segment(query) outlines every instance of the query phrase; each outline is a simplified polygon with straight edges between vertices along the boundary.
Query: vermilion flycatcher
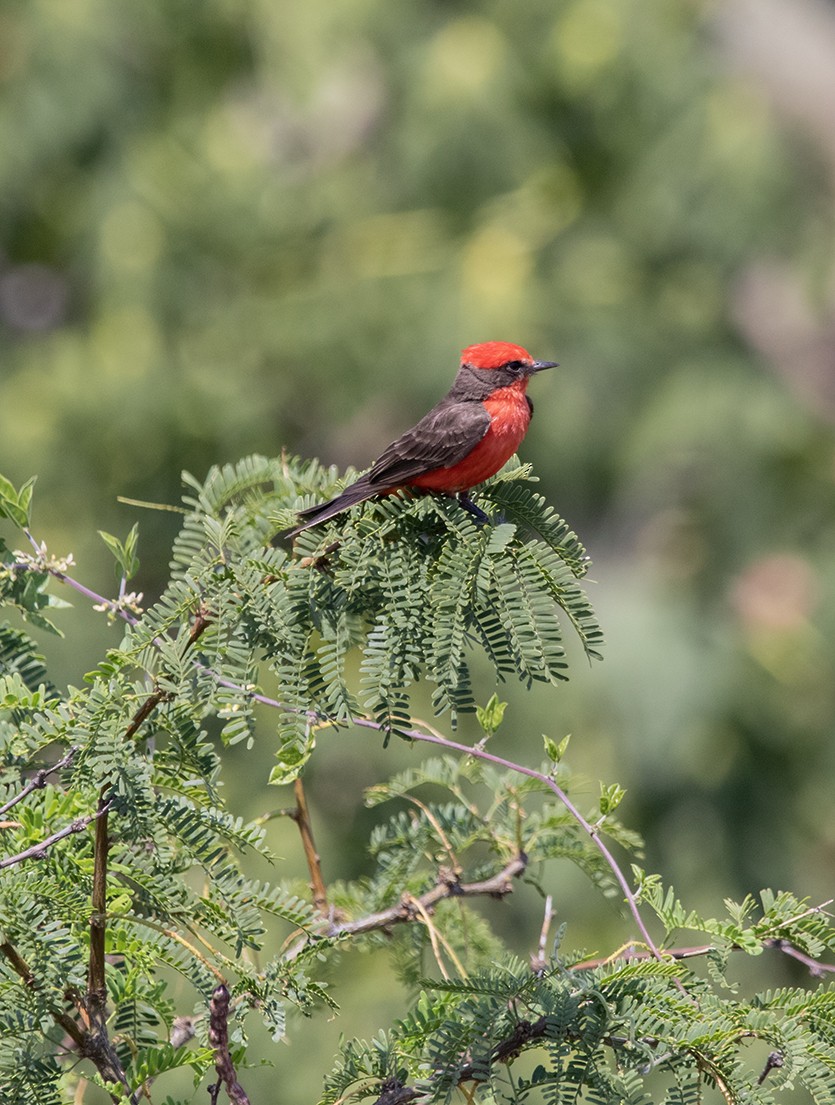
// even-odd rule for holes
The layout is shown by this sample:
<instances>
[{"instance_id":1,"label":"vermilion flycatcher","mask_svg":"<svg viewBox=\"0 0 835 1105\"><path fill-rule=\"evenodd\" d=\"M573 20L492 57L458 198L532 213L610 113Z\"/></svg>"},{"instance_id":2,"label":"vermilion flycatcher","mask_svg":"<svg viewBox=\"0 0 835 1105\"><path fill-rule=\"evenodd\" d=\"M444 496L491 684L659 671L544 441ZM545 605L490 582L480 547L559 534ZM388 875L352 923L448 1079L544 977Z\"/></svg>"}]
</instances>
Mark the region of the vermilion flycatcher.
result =
<instances>
[{"instance_id":1,"label":"vermilion flycatcher","mask_svg":"<svg viewBox=\"0 0 835 1105\"><path fill-rule=\"evenodd\" d=\"M289 537L330 518L363 500L404 488L433 491L457 496L463 505L483 521L487 518L470 500L466 491L495 474L513 456L527 431L534 407L526 392L529 379L536 372L556 366L556 362L535 361L523 347L505 342L488 342L470 346L462 351L459 371L448 394L415 425L386 448L368 471L335 498L299 512L303 522L289 533Z\"/></svg>"}]
</instances>

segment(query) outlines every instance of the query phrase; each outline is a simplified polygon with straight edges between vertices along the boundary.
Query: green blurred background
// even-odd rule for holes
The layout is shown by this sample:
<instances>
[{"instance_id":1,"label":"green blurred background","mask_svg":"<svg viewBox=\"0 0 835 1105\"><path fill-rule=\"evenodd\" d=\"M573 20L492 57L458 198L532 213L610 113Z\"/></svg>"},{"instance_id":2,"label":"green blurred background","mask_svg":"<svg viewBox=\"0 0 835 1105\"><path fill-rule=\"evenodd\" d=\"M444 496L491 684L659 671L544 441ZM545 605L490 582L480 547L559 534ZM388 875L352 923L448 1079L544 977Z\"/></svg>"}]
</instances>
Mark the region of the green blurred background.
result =
<instances>
[{"instance_id":1,"label":"green blurred background","mask_svg":"<svg viewBox=\"0 0 835 1105\"><path fill-rule=\"evenodd\" d=\"M625 784L624 820L647 834L647 867L660 870L698 907L771 884L823 899L835 891L835 267L835 6L828 0L527 0L523 2L247 0L6 0L0 13L0 470L17 482L37 472L35 532L57 552L73 551L86 584L110 590L113 576L95 529L123 534L140 518L141 588L150 597L161 588L177 516L118 505L116 496L177 503L182 468L201 476L211 464L284 448L359 468L447 390L461 346L494 338L518 342L563 366L533 383L536 417L521 456L535 464L544 492L583 537L594 560L592 594L608 637L605 663L590 669L574 649L575 678L561 690L506 688L512 706L496 748L536 761L542 732L574 734L568 760L585 774ZM315 766L310 788L328 878L360 872L367 814L356 814L354 785L372 782L411 754L335 735ZM61 680L76 681L118 631L83 607L64 618L72 648L45 642ZM247 816L277 802L261 783L270 768L270 718L253 752L238 750L237 792ZM573 879L557 873L557 908L579 944L595 946L618 918L592 916ZM362 960L351 984L370 1004L338 1025L349 1034L384 1022L378 970ZM526 950L538 937L539 906L530 898L502 914ZM277 1059L291 1090L300 1074L298 1053ZM311 1051L303 1087L315 1085L327 1056Z\"/></svg>"}]
</instances>

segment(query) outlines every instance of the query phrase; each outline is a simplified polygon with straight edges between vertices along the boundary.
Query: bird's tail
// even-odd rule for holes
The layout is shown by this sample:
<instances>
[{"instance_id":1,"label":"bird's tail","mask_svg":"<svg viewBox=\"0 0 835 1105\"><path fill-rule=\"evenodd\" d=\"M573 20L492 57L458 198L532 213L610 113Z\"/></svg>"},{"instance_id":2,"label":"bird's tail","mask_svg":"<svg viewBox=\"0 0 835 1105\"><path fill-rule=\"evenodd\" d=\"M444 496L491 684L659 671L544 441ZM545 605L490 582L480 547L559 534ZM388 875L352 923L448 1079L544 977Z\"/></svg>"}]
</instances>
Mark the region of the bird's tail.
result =
<instances>
[{"instance_id":1,"label":"bird's tail","mask_svg":"<svg viewBox=\"0 0 835 1105\"><path fill-rule=\"evenodd\" d=\"M356 504L381 493L381 489L377 487L371 487L365 479L361 478L346 489L339 495L330 500L299 511L300 524L290 530L286 531L285 536L292 538L304 530L320 523L326 521Z\"/></svg>"}]
</instances>

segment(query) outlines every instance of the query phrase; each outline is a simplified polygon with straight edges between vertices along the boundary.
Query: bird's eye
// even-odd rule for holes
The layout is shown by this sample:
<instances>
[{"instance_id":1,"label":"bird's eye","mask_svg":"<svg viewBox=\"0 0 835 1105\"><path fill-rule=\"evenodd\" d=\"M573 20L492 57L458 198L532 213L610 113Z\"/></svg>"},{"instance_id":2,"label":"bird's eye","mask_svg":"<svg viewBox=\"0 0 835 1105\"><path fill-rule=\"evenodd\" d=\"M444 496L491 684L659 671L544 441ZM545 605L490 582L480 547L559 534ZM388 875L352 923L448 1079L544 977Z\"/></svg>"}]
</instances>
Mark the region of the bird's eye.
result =
<instances>
[{"instance_id":1,"label":"bird's eye","mask_svg":"<svg viewBox=\"0 0 835 1105\"><path fill-rule=\"evenodd\" d=\"M514 372L518 372L522 371L525 366L523 362L518 360L513 360L515 361L510 361L504 366L508 369Z\"/></svg>"}]
</instances>

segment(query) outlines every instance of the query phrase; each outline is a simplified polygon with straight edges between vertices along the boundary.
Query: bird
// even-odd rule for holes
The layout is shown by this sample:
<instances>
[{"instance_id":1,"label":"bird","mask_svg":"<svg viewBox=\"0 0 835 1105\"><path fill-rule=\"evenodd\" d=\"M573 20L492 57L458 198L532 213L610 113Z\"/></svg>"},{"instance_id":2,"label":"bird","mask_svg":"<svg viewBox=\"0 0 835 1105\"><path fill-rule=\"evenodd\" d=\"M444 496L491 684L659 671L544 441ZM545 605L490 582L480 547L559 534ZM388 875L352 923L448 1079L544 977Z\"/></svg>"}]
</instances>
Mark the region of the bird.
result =
<instances>
[{"instance_id":1,"label":"bird","mask_svg":"<svg viewBox=\"0 0 835 1105\"><path fill-rule=\"evenodd\" d=\"M526 392L531 375L558 366L557 362L535 360L528 351L516 343L489 341L468 346L462 351L458 370L450 391L414 426L388 445L367 471L334 498L299 511L299 524L285 534L290 538L370 498L387 495L401 489L436 492L456 497L481 523L489 520L470 498L467 492L499 471L517 450L528 429L534 406Z\"/></svg>"}]
</instances>

